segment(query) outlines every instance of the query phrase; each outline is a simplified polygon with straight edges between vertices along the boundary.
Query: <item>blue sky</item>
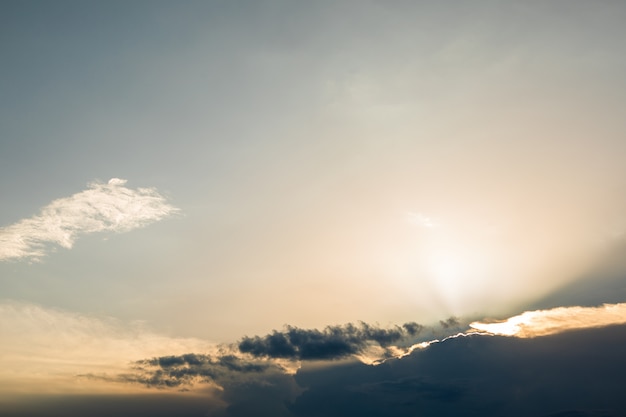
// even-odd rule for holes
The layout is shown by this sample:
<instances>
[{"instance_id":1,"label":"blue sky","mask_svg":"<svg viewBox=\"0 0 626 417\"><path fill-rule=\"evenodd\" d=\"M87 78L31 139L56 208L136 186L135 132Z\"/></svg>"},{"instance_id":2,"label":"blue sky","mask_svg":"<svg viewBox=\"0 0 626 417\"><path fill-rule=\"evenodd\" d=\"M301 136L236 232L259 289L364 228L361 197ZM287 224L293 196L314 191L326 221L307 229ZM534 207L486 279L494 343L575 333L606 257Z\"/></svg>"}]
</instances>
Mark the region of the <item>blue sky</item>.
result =
<instances>
[{"instance_id":1,"label":"blue sky","mask_svg":"<svg viewBox=\"0 0 626 417\"><path fill-rule=\"evenodd\" d=\"M589 307L624 301L624 235L626 228L625 56L623 49L625 7L619 2L550 1L546 2L241 2L1 1L0 8L0 298L4 332L16 338L0 347L9 356L31 345L55 344L44 323L55 323L68 349L88 333L123 347L119 356L87 346L81 360L100 364L79 374L123 373L124 362L162 355L202 354L247 336L268 334L286 325L315 330L362 321L384 329L415 321L433 330L400 346L470 330L469 322L508 318L536 308ZM30 373L0 375L0 383L29 387ZM22 354L64 363L62 350ZM118 389L97 380L94 393ZM618 314L592 323L622 323ZM358 346L360 359L376 352ZM451 328L438 323L456 317Z\"/></svg>"}]
</instances>

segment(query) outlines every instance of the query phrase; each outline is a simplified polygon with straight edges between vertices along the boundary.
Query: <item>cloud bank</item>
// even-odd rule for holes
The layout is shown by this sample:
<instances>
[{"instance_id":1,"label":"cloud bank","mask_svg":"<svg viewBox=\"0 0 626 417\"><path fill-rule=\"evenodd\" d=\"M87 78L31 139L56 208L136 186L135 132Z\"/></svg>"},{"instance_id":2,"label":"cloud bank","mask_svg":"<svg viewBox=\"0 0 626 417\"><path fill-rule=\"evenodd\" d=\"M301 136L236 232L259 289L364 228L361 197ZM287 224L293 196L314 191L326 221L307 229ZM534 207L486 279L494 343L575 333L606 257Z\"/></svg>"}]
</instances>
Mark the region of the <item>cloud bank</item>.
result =
<instances>
[{"instance_id":1,"label":"cloud bank","mask_svg":"<svg viewBox=\"0 0 626 417\"><path fill-rule=\"evenodd\" d=\"M454 339L472 339L488 336L512 336L516 338L527 338L554 335L566 332L626 324L626 304L606 304L600 307L565 307L527 312L504 321L493 323L473 322L469 330L458 332L462 326L460 320L454 317L439 321L440 330L411 322L389 328L383 328L363 322L338 326L328 326L322 330L314 329L303 329L287 325L283 331L275 331L264 336L244 337L236 344L221 346L219 351L212 354L203 354L192 353L155 357L134 362L131 372L108 378L111 381L137 383L145 386L165 388L192 387L200 383L209 383L221 387L224 380L250 380L253 373L256 380L262 380L268 374L297 374L302 365L308 362L343 360L343 363L357 361L366 365L379 365L401 361L433 346L452 343L461 344L466 342L454 342ZM438 334L443 338L433 339Z\"/></svg>"},{"instance_id":2,"label":"cloud bank","mask_svg":"<svg viewBox=\"0 0 626 417\"><path fill-rule=\"evenodd\" d=\"M153 188L142 188L132 189L125 186L127 180L112 178L105 184L97 182L90 183L87 189L68 197L55 200L41 209L39 214L6 227L0 228L0 261L15 259L40 259L54 244L70 249L78 237L87 234L106 231L115 232L126 232L160 220L179 210L167 203L166 199Z\"/></svg>"},{"instance_id":3,"label":"cloud bank","mask_svg":"<svg viewBox=\"0 0 626 417\"><path fill-rule=\"evenodd\" d=\"M303 361L296 373L285 373L274 359L253 357L239 354L187 354L157 357L133 362L131 372L111 377L107 382L128 383L162 389L153 390L155 397L131 407L123 406L115 396L109 403L117 405L120 416L154 413L160 415L153 405L155 399L180 406L175 415L226 417L243 417L268 415L288 417L360 415L374 417L447 416L460 414L469 416L608 417L623 416L626 411L626 401L623 396L623 373L626 368L626 357L622 354L626 346L625 325L613 325L593 328L579 328L535 338L513 337L468 333L463 337L450 337L398 359L389 359L374 367L355 360L333 361L321 366L315 361ZM66 404L58 403L53 406L71 416L76 399L69 398ZM45 416L60 415L47 410L38 409L30 415ZM195 400L200 394L207 400L203 410Z\"/></svg>"},{"instance_id":4,"label":"cloud bank","mask_svg":"<svg viewBox=\"0 0 626 417\"><path fill-rule=\"evenodd\" d=\"M623 352L626 347L626 303L596 307L565 307L527 312L506 321L515 322L530 317L519 332L506 336L471 325L470 330L420 344L405 354L389 357L373 366L358 359L374 346L390 354L402 346L438 332L448 333L462 325L455 317L440 321L437 329L412 323L388 328L363 323L306 330L290 326L263 336L245 337L235 344L219 346L204 344L197 340L168 338L111 321L14 302L0 303L0 331L4 338L0 356L0 388L18 399L4 398L5 403L21 411L14 416L81 415L76 408L84 393L106 392L109 397L92 397L90 401L117 415L178 415L226 417L264 415L292 417L357 415L394 417L459 415L459 411L468 416L614 417L625 415L626 403L621 392L626 361ZM56 386L64 396L44 407L45 398L33 405L32 392L49 393ZM24 396L15 397L20 383ZM177 412L163 413L176 404ZM98 407L96 416L107 414ZM284 365L297 364L296 370Z\"/></svg>"},{"instance_id":5,"label":"cloud bank","mask_svg":"<svg viewBox=\"0 0 626 417\"><path fill-rule=\"evenodd\" d=\"M367 367L400 363L424 351L468 343L460 340L492 339L484 336L513 336L505 339L532 339L576 331L626 324L626 304L615 304L596 307L565 307L527 312L498 323L473 322L468 330L455 316L440 321L437 328L411 322L387 328L365 323L328 326L323 329L303 329L292 326L262 336L244 337L231 345L218 345L196 339L173 338L151 332L139 323L123 324L111 318L83 315L21 302L8 301L0 303L0 333L3 337L0 353L0 387L6 392L61 389L72 391L72 382L78 376L83 379L105 390L127 386L181 390L197 390L206 387L221 389L244 383L260 384L269 378L288 379L313 363L326 362L326 367L340 368L348 363L360 363Z\"/></svg>"}]
</instances>

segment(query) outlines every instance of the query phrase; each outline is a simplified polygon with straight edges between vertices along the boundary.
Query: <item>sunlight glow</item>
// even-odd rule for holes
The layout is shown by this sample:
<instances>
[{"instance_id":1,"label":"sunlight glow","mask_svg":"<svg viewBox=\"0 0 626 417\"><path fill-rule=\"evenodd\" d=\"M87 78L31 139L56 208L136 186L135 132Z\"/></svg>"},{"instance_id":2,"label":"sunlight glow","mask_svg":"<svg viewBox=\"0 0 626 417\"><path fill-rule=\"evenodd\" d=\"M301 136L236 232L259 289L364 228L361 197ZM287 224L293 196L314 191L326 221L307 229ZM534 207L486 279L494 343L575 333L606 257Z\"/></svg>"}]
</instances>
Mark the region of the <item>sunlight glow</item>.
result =
<instances>
[{"instance_id":1,"label":"sunlight glow","mask_svg":"<svg viewBox=\"0 0 626 417\"><path fill-rule=\"evenodd\" d=\"M440 295L446 302L451 310L455 311L462 308L462 303L470 297L484 290L487 284L486 280L492 277L492 265L487 254L487 247L473 246L467 245L462 242L456 243L451 238L447 237L432 243L426 252L426 256L424 260L427 276Z\"/></svg>"}]
</instances>

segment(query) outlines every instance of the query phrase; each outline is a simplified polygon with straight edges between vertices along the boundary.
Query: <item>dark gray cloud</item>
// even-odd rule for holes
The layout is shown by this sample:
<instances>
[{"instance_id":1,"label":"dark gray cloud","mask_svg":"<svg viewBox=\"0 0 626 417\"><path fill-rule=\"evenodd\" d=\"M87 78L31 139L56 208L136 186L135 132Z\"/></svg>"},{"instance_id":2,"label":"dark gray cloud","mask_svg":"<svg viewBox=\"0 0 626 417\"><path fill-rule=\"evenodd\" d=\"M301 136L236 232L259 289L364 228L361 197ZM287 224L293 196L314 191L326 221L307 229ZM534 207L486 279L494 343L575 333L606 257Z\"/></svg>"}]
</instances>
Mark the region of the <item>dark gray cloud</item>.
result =
<instances>
[{"instance_id":1,"label":"dark gray cloud","mask_svg":"<svg viewBox=\"0 0 626 417\"><path fill-rule=\"evenodd\" d=\"M603 328L574 331L531 339L483 336L476 335L449 339L400 359L387 361L377 366L358 364L317 369L305 364L295 377L297 382L307 389L289 407L294 416L341 416L345 415L406 417L418 415L429 416L548 416L605 417L626 415L626 400L621 393L626 362L623 352L626 347L626 326L611 326Z\"/></svg>"},{"instance_id":2,"label":"dark gray cloud","mask_svg":"<svg viewBox=\"0 0 626 417\"><path fill-rule=\"evenodd\" d=\"M440 320L439 322L441 326L445 329L455 328L460 326L460 322L458 318L452 316L445 320Z\"/></svg>"},{"instance_id":3,"label":"dark gray cloud","mask_svg":"<svg viewBox=\"0 0 626 417\"><path fill-rule=\"evenodd\" d=\"M302 391L290 374L276 362L251 358L243 358L230 354L217 355L191 354L158 357L134 362L132 372L107 379L112 381L139 384L157 388L176 388L182 395L204 383L215 383L209 387L219 387L206 392L212 398L207 398L211 411L203 416L238 416L271 415L277 417L291 415L287 407Z\"/></svg>"},{"instance_id":4,"label":"dark gray cloud","mask_svg":"<svg viewBox=\"0 0 626 417\"><path fill-rule=\"evenodd\" d=\"M413 322L391 328L382 328L361 322L357 325L349 324L341 326L329 326L322 330L314 329L301 329L296 327L288 326L282 331L275 331L265 336L245 337L239 342L238 347L240 351L256 357L279 358L302 360L325 360L342 358L360 353L372 344L376 344L384 348L416 336L423 330L423 326Z\"/></svg>"},{"instance_id":5,"label":"dark gray cloud","mask_svg":"<svg viewBox=\"0 0 626 417\"><path fill-rule=\"evenodd\" d=\"M231 354L215 355L189 353L182 355L159 357L137 361L132 364L131 372L114 376L82 375L86 377L121 382L138 383L149 387L166 388L179 387L183 389L194 384L216 382L231 379L234 375L241 380L243 374L259 374L265 372L283 373L285 369L272 362L244 359Z\"/></svg>"}]
</instances>

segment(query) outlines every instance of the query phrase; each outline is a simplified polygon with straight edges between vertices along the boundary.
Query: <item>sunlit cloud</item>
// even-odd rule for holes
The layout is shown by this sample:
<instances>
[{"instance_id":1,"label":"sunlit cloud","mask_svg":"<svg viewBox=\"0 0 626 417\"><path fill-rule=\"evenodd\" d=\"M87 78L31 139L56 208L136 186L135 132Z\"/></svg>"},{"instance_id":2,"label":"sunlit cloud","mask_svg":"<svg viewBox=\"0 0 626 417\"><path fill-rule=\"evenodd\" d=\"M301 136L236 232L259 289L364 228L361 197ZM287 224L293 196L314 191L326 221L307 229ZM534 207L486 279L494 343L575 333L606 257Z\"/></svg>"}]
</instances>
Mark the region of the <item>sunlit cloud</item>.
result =
<instances>
[{"instance_id":1,"label":"sunlit cloud","mask_svg":"<svg viewBox=\"0 0 626 417\"><path fill-rule=\"evenodd\" d=\"M12 259L39 259L49 251L51 245L58 245L65 248L71 248L78 237L87 234L106 231L113 232L125 232L144 226L162 219L179 210L167 203L166 199L153 188L142 188L132 189L125 186L127 180L112 178L106 184L97 182L90 183L87 189L68 197L55 200L41 209L39 214L0 229L0 261Z\"/></svg>"},{"instance_id":2,"label":"sunlit cloud","mask_svg":"<svg viewBox=\"0 0 626 417\"><path fill-rule=\"evenodd\" d=\"M527 338L554 334L570 330L600 327L626 323L626 303L607 304L597 307L583 307L579 306L567 307L560 307L548 310L528 311L503 321L495 322L474 322L470 324L470 328L491 334Z\"/></svg>"}]
</instances>

